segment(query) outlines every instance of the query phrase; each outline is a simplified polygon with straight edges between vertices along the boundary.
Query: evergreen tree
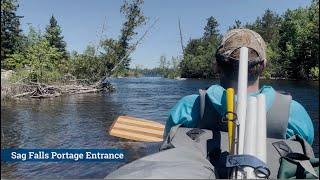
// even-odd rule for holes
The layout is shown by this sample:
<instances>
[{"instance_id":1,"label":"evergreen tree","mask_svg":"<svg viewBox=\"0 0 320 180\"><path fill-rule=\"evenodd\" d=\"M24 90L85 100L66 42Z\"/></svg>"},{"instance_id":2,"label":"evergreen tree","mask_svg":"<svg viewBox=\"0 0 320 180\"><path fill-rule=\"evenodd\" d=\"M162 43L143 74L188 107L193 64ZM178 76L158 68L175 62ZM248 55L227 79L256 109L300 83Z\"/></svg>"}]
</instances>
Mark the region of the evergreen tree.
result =
<instances>
[{"instance_id":1,"label":"evergreen tree","mask_svg":"<svg viewBox=\"0 0 320 180\"><path fill-rule=\"evenodd\" d=\"M281 77L285 76L286 72L284 72L283 67L281 64L283 64L283 60L280 56L280 50L278 46L280 37L279 31L282 21L281 22L281 17L277 14L269 9L267 9L262 16L263 17L258 17L254 22L250 24L246 24L246 26L245 27L255 31L256 32L260 34L265 41L267 46L266 51L268 61L267 62L267 66L265 70L264 71L264 75L266 78L270 78L271 76L276 77Z\"/></svg>"},{"instance_id":2,"label":"evergreen tree","mask_svg":"<svg viewBox=\"0 0 320 180\"><path fill-rule=\"evenodd\" d=\"M281 22L281 17L277 14L269 9L267 9L264 13L262 17L258 17L255 22L251 24L247 24L246 27L255 31L261 35L264 40L268 43L272 41L274 39L278 39L279 37L279 30Z\"/></svg>"},{"instance_id":3,"label":"evergreen tree","mask_svg":"<svg viewBox=\"0 0 320 180\"><path fill-rule=\"evenodd\" d=\"M57 48L59 52L61 52L65 58L67 56L66 45L65 41L62 39L64 38L61 33L62 33L61 27L58 25L57 21L53 15L52 16L50 19L50 24L46 27L46 31L44 36L48 42L49 42L50 46Z\"/></svg>"},{"instance_id":4,"label":"evergreen tree","mask_svg":"<svg viewBox=\"0 0 320 180\"><path fill-rule=\"evenodd\" d=\"M218 27L218 23L216 19L212 16L207 19L207 23L205 27L204 28L204 33L203 37L204 39L208 39L217 37L219 32L217 28Z\"/></svg>"},{"instance_id":5,"label":"evergreen tree","mask_svg":"<svg viewBox=\"0 0 320 180\"><path fill-rule=\"evenodd\" d=\"M213 67L215 63L214 55L218 45L221 38L218 29L218 21L212 16L207 19L207 23L204 29L204 33L202 38L190 40L185 49L183 58L180 63L181 71L181 77L192 78L211 78L216 76L215 72L213 71Z\"/></svg>"},{"instance_id":6,"label":"evergreen tree","mask_svg":"<svg viewBox=\"0 0 320 180\"><path fill-rule=\"evenodd\" d=\"M5 59L16 51L18 51L20 46L22 42L22 38L20 26L20 19L22 16L15 15L18 7L16 0L2 0L1 3L1 65L3 65Z\"/></svg>"},{"instance_id":7,"label":"evergreen tree","mask_svg":"<svg viewBox=\"0 0 320 180\"><path fill-rule=\"evenodd\" d=\"M235 20L235 24L233 26L229 27L229 30L236 29L238 29L242 27L242 24L240 20Z\"/></svg>"}]
</instances>

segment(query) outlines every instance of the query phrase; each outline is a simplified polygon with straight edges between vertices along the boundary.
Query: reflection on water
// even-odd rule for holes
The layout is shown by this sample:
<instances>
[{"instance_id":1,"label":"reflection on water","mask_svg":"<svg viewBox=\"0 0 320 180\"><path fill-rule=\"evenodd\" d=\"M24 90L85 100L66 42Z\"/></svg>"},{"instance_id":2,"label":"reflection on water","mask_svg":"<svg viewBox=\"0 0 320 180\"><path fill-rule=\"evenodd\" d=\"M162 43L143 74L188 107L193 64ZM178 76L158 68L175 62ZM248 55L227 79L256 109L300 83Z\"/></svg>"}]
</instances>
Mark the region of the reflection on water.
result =
<instances>
[{"instance_id":1,"label":"reflection on water","mask_svg":"<svg viewBox=\"0 0 320 180\"><path fill-rule=\"evenodd\" d=\"M185 80L181 81L158 78L125 78L121 79L114 79L113 82L117 87L117 91L113 93L77 95L65 97L60 97L52 99L35 100L23 100L1 104L1 134L2 132L1 145L2 148L110 148L118 148L128 150L129 154L126 158L130 161L157 151L159 147L159 143L152 143L132 142L109 136L106 131L116 117L125 114L157 121L164 124L168 114L169 109L183 96L195 93L201 88L205 88L217 82L210 80ZM26 178L30 177L45 178L102 178L123 164L124 163L105 162L101 163L97 162L75 163L61 163L51 162L49 163L1 163L1 176L7 178ZM295 99L303 104L314 121L315 129L318 129L319 115L319 104L318 100L319 96L318 88L319 84L315 82L279 81L265 81L261 83L272 85L275 89L284 90L291 93ZM313 146L317 154L319 142L315 141ZM318 131L316 131L316 140L319 137Z\"/></svg>"}]
</instances>

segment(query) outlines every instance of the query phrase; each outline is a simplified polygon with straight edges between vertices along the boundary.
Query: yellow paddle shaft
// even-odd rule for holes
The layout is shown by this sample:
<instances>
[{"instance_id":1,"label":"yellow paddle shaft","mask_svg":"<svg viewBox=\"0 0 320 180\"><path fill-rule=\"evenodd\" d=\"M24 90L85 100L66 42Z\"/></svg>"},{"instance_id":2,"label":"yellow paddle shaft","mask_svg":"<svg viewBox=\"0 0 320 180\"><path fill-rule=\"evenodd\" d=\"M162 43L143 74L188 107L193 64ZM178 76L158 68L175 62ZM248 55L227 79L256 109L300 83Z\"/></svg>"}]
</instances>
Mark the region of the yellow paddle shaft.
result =
<instances>
[{"instance_id":1,"label":"yellow paddle shaft","mask_svg":"<svg viewBox=\"0 0 320 180\"><path fill-rule=\"evenodd\" d=\"M234 133L234 123L231 121L234 117L233 113L228 113L227 115L228 123L227 121L228 131L229 149L230 153L232 150L233 139ZM234 89L232 88L228 88L226 91L227 108L227 112L234 112Z\"/></svg>"}]
</instances>

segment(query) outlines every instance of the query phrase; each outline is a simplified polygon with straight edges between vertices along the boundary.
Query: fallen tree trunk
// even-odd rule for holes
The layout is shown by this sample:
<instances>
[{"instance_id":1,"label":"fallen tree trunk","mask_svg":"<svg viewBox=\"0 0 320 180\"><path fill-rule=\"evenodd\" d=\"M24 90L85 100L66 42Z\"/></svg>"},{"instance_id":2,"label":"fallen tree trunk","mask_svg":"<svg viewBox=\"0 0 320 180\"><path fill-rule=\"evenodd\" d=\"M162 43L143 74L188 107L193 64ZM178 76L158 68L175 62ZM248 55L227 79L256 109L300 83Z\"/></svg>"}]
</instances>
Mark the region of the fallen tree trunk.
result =
<instances>
[{"instance_id":1,"label":"fallen tree trunk","mask_svg":"<svg viewBox=\"0 0 320 180\"><path fill-rule=\"evenodd\" d=\"M51 84L47 84L35 82L31 81L28 77L22 78L15 82L10 82L2 70L1 73L1 99L14 98L25 98L29 97L34 98L46 98L57 97L62 95L81 94L89 93L110 92L115 89L110 82L108 78L104 77L99 81L95 83L87 79L78 79L70 74L65 75L65 76L61 81Z\"/></svg>"},{"instance_id":2,"label":"fallen tree trunk","mask_svg":"<svg viewBox=\"0 0 320 180\"><path fill-rule=\"evenodd\" d=\"M31 92L27 92L19 94L12 96L15 98L23 97L31 94L35 92L33 91Z\"/></svg>"},{"instance_id":3,"label":"fallen tree trunk","mask_svg":"<svg viewBox=\"0 0 320 180\"><path fill-rule=\"evenodd\" d=\"M57 97L61 95L60 93L56 93L54 94L49 94L37 95L29 96L32 98L48 98Z\"/></svg>"},{"instance_id":4,"label":"fallen tree trunk","mask_svg":"<svg viewBox=\"0 0 320 180\"><path fill-rule=\"evenodd\" d=\"M23 92L18 94L12 95L13 98L20 98L24 97L37 98L48 98L57 97L63 95L79 94L92 93L96 93L104 91L109 92L114 90L114 88L111 84L110 82L106 82L107 80L106 81L101 83L89 86L87 85L71 84L73 85L50 85L32 82L22 84L22 86L26 87L27 92Z\"/></svg>"}]
</instances>

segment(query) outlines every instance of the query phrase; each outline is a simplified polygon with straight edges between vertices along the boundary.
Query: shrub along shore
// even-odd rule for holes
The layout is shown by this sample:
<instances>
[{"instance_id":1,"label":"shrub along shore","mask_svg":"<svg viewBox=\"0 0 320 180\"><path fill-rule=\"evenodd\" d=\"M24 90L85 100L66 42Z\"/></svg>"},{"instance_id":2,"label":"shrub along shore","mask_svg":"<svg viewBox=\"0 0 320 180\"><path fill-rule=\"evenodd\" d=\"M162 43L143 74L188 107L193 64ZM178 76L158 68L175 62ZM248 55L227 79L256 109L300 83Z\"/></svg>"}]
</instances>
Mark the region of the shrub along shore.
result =
<instances>
[{"instance_id":1,"label":"shrub along shore","mask_svg":"<svg viewBox=\"0 0 320 180\"><path fill-rule=\"evenodd\" d=\"M103 23L101 30L97 35L100 39L93 45L88 45L86 49L82 54L75 51L67 51L67 45L62 34L62 29L54 15L52 15L44 31L33 27L31 23L27 32L22 31L20 25L20 21L23 17L16 14L19 5L17 0L3 0L1 3L1 40L1 78L1 94L5 97L26 97L39 98L56 97L65 94L89 93L93 92L110 91L114 89L107 77L130 75L131 72L129 67L131 60L130 55L136 48L155 24L154 22L136 42L137 28L146 24L146 19L141 8L143 0L126 1L120 8L120 13L125 17L118 38L106 38L105 32L106 22Z\"/></svg>"}]
</instances>

